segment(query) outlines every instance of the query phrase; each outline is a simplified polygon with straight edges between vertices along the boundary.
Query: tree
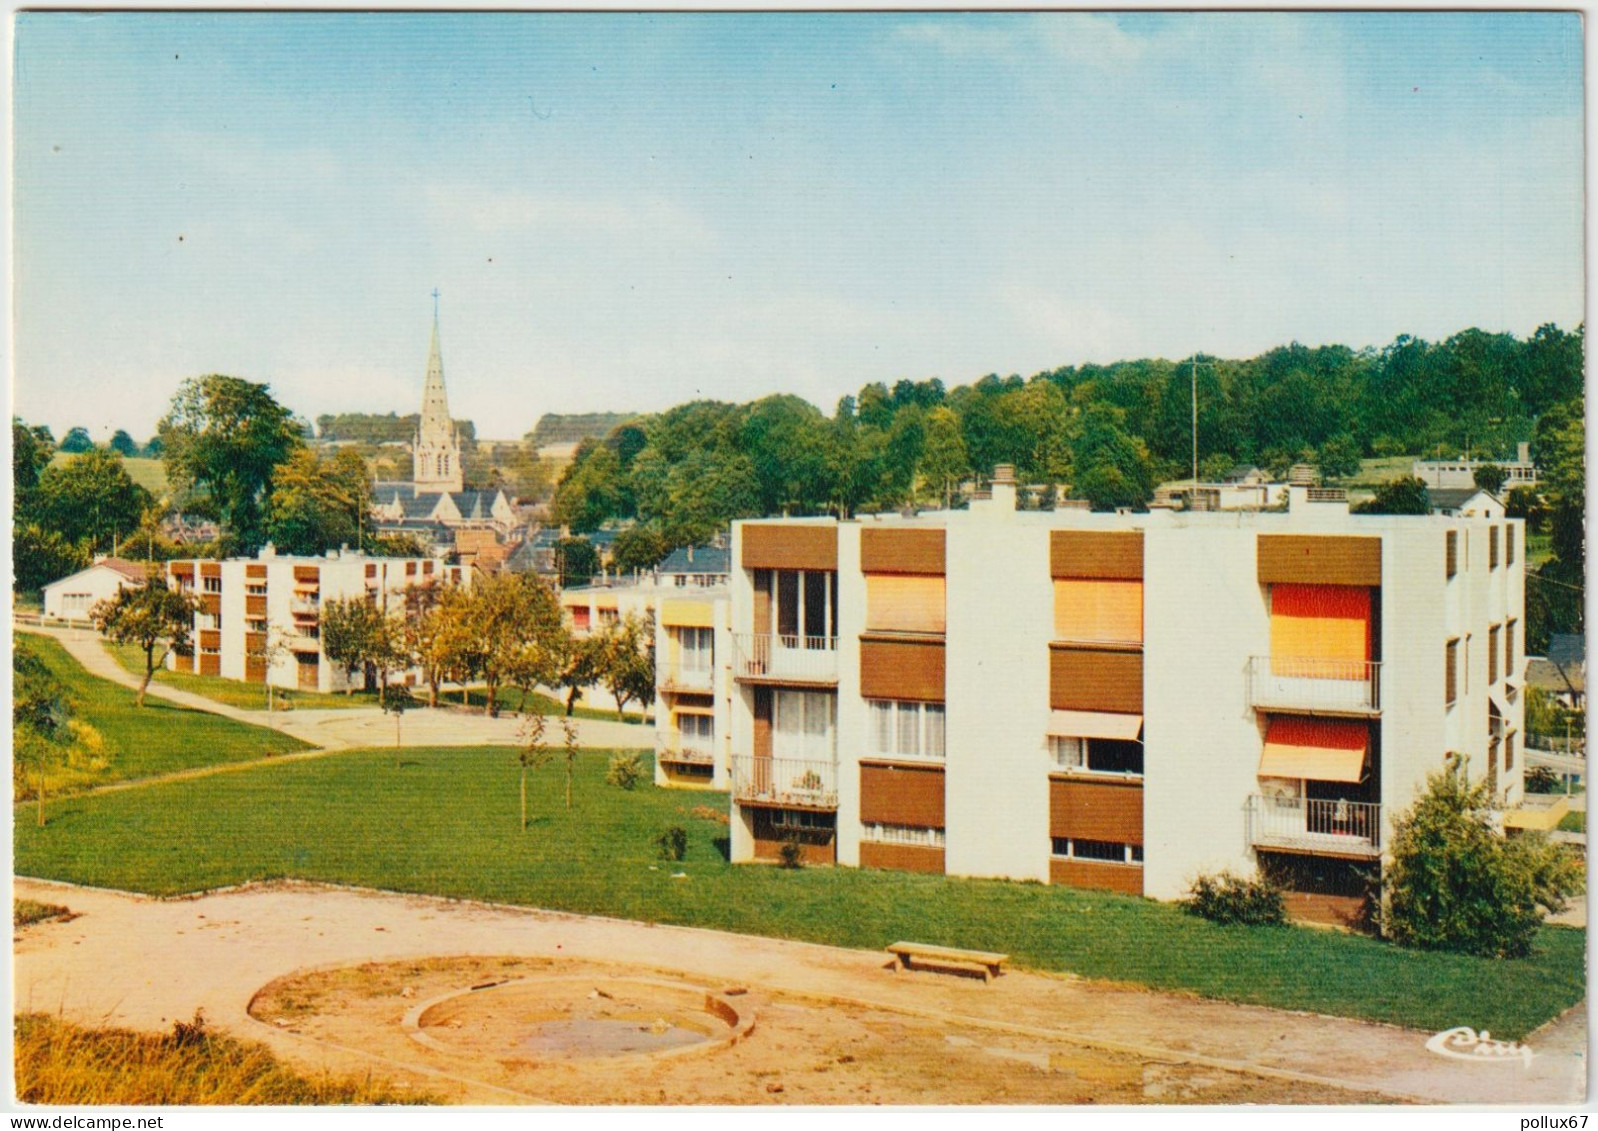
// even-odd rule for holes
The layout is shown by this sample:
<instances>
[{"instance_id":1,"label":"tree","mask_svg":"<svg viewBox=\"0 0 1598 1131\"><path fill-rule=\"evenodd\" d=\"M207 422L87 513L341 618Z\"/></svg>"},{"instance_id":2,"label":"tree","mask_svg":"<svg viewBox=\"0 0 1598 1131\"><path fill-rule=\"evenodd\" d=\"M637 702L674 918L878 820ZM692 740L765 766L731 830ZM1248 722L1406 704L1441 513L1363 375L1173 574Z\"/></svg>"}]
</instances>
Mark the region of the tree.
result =
<instances>
[{"instance_id":1,"label":"tree","mask_svg":"<svg viewBox=\"0 0 1598 1131\"><path fill-rule=\"evenodd\" d=\"M38 827L44 827L46 786L49 772L65 759L71 736L67 692L27 641L18 638L13 646L13 760L18 767L31 767L34 771Z\"/></svg>"},{"instance_id":2,"label":"tree","mask_svg":"<svg viewBox=\"0 0 1598 1131\"><path fill-rule=\"evenodd\" d=\"M611 546L611 559L614 569L619 573L641 572L651 570L663 560L669 551L663 539L657 531L645 525L635 525L618 533Z\"/></svg>"},{"instance_id":3,"label":"tree","mask_svg":"<svg viewBox=\"0 0 1598 1131\"><path fill-rule=\"evenodd\" d=\"M354 673L362 670L379 673L383 686L398 649L396 626L386 612L365 597L354 596L346 599L330 599L323 602L319 617L319 629L323 652L329 660L344 667L346 674L346 695L352 693ZM370 674L367 683L370 690Z\"/></svg>"},{"instance_id":4,"label":"tree","mask_svg":"<svg viewBox=\"0 0 1598 1131\"><path fill-rule=\"evenodd\" d=\"M588 539L579 537L557 539L554 547L559 575L559 582L562 587L568 587L587 584L600 568L599 553Z\"/></svg>"},{"instance_id":5,"label":"tree","mask_svg":"<svg viewBox=\"0 0 1598 1131\"><path fill-rule=\"evenodd\" d=\"M92 449L44 469L30 500L30 518L72 542L89 541L91 549L103 547L107 550L113 549L120 535L137 529L143 514L154 504L150 493L131 479L121 456L104 450Z\"/></svg>"},{"instance_id":6,"label":"tree","mask_svg":"<svg viewBox=\"0 0 1598 1131\"><path fill-rule=\"evenodd\" d=\"M1474 482L1477 487L1493 495L1497 495L1508 478L1508 471L1503 466L1496 464L1481 464L1474 469L1473 476Z\"/></svg>"},{"instance_id":7,"label":"tree","mask_svg":"<svg viewBox=\"0 0 1598 1131\"><path fill-rule=\"evenodd\" d=\"M276 468L304 444L290 411L276 402L267 385L215 374L184 381L159 426L168 478L176 490L202 492L229 533L236 537L243 552L253 552L264 541L264 511Z\"/></svg>"},{"instance_id":8,"label":"tree","mask_svg":"<svg viewBox=\"0 0 1598 1131\"><path fill-rule=\"evenodd\" d=\"M472 665L475 673L484 679L487 699L485 713L496 718L500 712L499 691L504 685L522 686L524 693L541 680L557 677L565 633L558 602L547 584L530 574L501 573L481 580L468 592L464 621L465 635L473 647Z\"/></svg>"},{"instance_id":9,"label":"tree","mask_svg":"<svg viewBox=\"0 0 1598 1131\"><path fill-rule=\"evenodd\" d=\"M117 429L114 433L109 443L109 449L126 458L136 457L139 453L139 449L137 444L125 430Z\"/></svg>"},{"instance_id":10,"label":"tree","mask_svg":"<svg viewBox=\"0 0 1598 1131\"><path fill-rule=\"evenodd\" d=\"M1525 519L1527 534L1539 533L1542 529L1547 512L1536 489L1529 486L1520 486L1510 489L1504 500L1506 517Z\"/></svg>"},{"instance_id":11,"label":"tree","mask_svg":"<svg viewBox=\"0 0 1598 1131\"><path fill-rule=\"evenodd\" d=\"M950 505L953 488L970 472L970 466L961 432L959 419L951 409L940 405L928 411L919 470L922 491L935 499L941 500L946 508Z\"/></svg>"},{"instance_id":12,"label":"tree","mask_svg":"<svg viewBox=\"0 0 1598 1131\"><path fill-rule=\"evenodd\" d=\"M555 521L577 532L593 531L609 519L621 517L630 510L625 471L617 452L601 442L586 440L580 444L573 462L561 476L551 507Z\"/></svg>"},{"instance_id":13,"label":"tree","mask_svg":"<svg viewBox=\"0 0 1598 1131\"><path fill-rule=\"evenodd\" d=\"M420 706L408 687L403 684L396 684L387 688L381 702L381 708L385 713L394 715L396 730L395 753L396 769L400 768L400 750L402 745L401 720L406 711Z\"/></svg>"},{"instance_id":14,"label":"tree","mask_svg":"<svg viewBox=\"0 0 1598 1131\"><path fill-rule=\"evenodd\" d=\"M527 780L529 771L535 771L547 765L553 760L555 753L544 741L547 721L543 715L535 713L525 719L522 744L516 757L520 768L520 810L521 828L525 832L528 825L527 798ZM568 790L568 808L570 803Z\"/></svg>"},{"instance_id":15,"label":"tree","mask_svg":"<svg viewBox=\"0 0 1598 1131\"><path fill-rule=\"evenodd\" d=\"M70 542L56 531L45 528L36 523L21 521L21 515L13 531L13 566L15 588L24 591L35 591L52 582L87 567L92 561L88 544Z\"/></svg>"},{"instance_id":16,"label":"tree","mask_svg":"<svg viewBox=\"0 0 1598 1131\"><path fill-rule=\"evenodd\" d=\"M1120 425L1122 414L1109 406L1096 405L1082 414L1081 431L1075 445L1075 477L1072 490L1079 497L1087 499L1095 510L1145 506L1152 496L1152 469L1146 446L1125 432Z\"/></svg>"},{"instance_id":17,"label":"tree","mask_svg":"<svg viewBox=\"0 0 1598 1131\"><path fill-rule=\"evenodd\" d=\"M1401 945L1424 949L1450 950L1490 957L1522 957L1530 953L1543 912L1562 912L1567 899L1581 889L1580 861L1540 835L1523 833L1509 840L1494 830L1489 812L1491 795L1487 782L1471 783L1461 764L1428 776L1427 790L1396 822L1389 865L1384 869L1383 933Z\"/></svg>"},{"instance_id":18,"label":"tree","mask_svg":"<svg viewBox=\"0 0 1598 1131\"><path fill-rule=\"evenodd\" d=\"M13 417L13 487L18 496L36 486L40 475L49 464L53 453L53 445L18 418ZM20 497L16 509L21 510Z\"/></svg>"},{"instance_id":19,"label":"tree","mask_svg":"<svg viewBox=\"0 0 1598 1131\"><path fill-rule=\"evenodd\" d=\"M191 628L199 604L194 597L170 588L164 575L152 570L143 585L123 588L113 597L97 604L91 611L91 618L99 632L113 642L138 646L145 656L145 674L137 692L136 706L142 707L147 689L157 666L164 663L168 653L188 654Z\"/></svg>"},{"instance_id":20,"label":"tree","mask_svg":"<svg viewBox=\"0 0 1598 1131\"><path fill-rule=\"evenodd\" d=\"M1387 481L1378 486L1373 498L1352 508L1355 513L1386 515L1423 515L1431 513L1431 504L1428 489L1423 480L1413 476L1406 476Z\"/></svg>"},{"instance_id":21,"label":"tree","mask_svg":"<svg viewBox=\"0 0 1598 1131\"><path fill-rule=\"evenodd\" d=\"M580 639L567 634L558 685L566 690L565 705L565 715L569 717L573 714L576 702L582 691L598 682L599 677L601 637L593 636Z\"/></svg>"},{"instance_id":22,"label":"tree","mask_svg":"<svg viewBox=\"0 0 1598 1131\"><path fill-rule=\"evenodd\" d=\"M1321 474L1328 479L1341 479L1357 474L1361 465L1361 452L1357 441L1350 433L1341 433L1327 439L1320 447L1317 460Z\"/></svg>"},{"instance_id":23,"label":"tree","mask_svg":"<svg viewBox=\"0 0 1598 1131\"><path fill-rule=\"evenodd\" d=\"M70 454L79 454L91 451L95 446L86 428L78 425L70 429L59 444L58 450Z\"/></svg>"},{"instance_id":24,"label":"tree","mask_svg":"<svg viewBox=\"0 0 1598 1131\"><path fill-rule=\"evenodd\" d=\"M322 457L307 449L298 450L274 470L271 492L267 502L266 534L280 551L294 554L317 555L342 546L361 546L370 526L366 519L371 506L372 480L364 460L354 449L338 449L329 457Z\"/></svg>"},{"instance_id":25,"label":"tree","mask_svg":"<svg viewBox=\"0 0 1598 1131\"><path fill-rule=\"evenodd\" d=\"M566 809L570 810L573 805L573 782L575 767L579 751L578 740L578 727L572 719L564 716L559 719L563 737L565 792Z\"/></svg>"},{"instance_id":26,"label":"tree","mask_svg":"<svg viewBox=\"0 0 1598 1131\"><path fill-rule=\"evenodd\" d=\"M626 702L636 700L645 706L653 702L655 685L654 636L653 620L630 614L607 628L596 638L595 665L599 679L615 699L618 719L623 719Z\"/></svg>"}]
</instances>

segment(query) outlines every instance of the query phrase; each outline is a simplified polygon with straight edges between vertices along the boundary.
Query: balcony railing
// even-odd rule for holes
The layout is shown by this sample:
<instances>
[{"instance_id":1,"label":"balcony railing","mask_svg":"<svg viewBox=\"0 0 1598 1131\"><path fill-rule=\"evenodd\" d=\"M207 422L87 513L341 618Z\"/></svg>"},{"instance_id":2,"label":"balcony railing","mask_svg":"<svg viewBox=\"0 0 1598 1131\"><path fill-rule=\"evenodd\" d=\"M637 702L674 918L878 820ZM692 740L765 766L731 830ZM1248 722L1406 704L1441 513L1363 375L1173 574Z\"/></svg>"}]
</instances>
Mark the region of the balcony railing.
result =
<instances>
[{"instance_id":1,"label":"balcony railing","mask_svg":"<svg viewBox=\"0 0 1598 1131\"><path fill-rule=\"evenodd\" d=\"M1380 857L1382 806L1376 803L1254 796L1248 799L1247 816L1250 841L1256 848L1279 848L1339 855Z\"/></svg>"},{"instance_id":2,"label":"balcony railing","mask_svg":"<svg viewBox=\"0 0 1598 1131\"><path fill-rule=\"evenodd\" d=\"M1249 664L1249 702L1252 707L1296 711L1339 713L1374 714L1380 711L1380 664L1372 662L1285 656L1253 656Z\"/></svg>"},{"instance_id":3,"label":"balcony railing","mask_svg":"<svg viewBox=\"0 0 1598 1131\"><path fill-rule=\"evenodd\" d=\"M658 755L660 761L669 763L695 765L714 765L714 754L710 748L683 744L677 740L670 740Z\"/></svg>"},{"instance_id":4,"label":"balcony railing","mask_svg":"<svg viewBox=\"0 0 1598 1131\"><path fill-rule=\"evenodd\" d=\"M731 760L733 795L736 802L820 809L837 809L837 763L825 761L734 756Z\"/></svg>"},{"instance_id":5,"label":"balcony railing","mask_svg":"<svg viewBox=\"0 0 1598 1131\"><path fill-rule=\"evenodd\" d=\"M679 664L670 666L666 671L663 686L670 690L711 691L713 686L713 671L708 668L701 670L690 669Z\"/></svg>"},{"instance_id":6,"label":"balcony railing","mask_svg":"<svg viewBox=\"0 0 1598 1131\"><path fill-rule=\"evenodd\" d=\"M319 605L316 598L296 595L290 600L290 607L292 612L299 615L316 616L319 612Z\"/></svg>"},{"instance_id":7,"label":"balcony railing","mask_svg":"<svg viewBox=\"0 0 1598 1131\"><path fill-rule=\"evenodd\" d=\"M757 634L738 634L734 636L737 678L759 681L830 684L837 682L837 637L831 637Z\"/></svg>"}]
</instances>

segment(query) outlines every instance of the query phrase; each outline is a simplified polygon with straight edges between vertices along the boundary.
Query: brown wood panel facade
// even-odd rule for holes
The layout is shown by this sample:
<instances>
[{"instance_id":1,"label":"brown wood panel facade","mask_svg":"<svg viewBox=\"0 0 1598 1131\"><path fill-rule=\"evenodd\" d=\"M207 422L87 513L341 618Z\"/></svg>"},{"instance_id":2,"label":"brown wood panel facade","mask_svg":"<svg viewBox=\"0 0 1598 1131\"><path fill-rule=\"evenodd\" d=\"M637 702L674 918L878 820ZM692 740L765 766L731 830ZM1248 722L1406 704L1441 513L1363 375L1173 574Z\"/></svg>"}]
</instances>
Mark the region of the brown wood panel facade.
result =
<instances>
[{"instance_id":1,"label":"brown wood panel facade","mask_svg":"<svg viewBox=\"0 0 1598 1131\"><path fill-rule=\"evenodd\" d=\"M1348 585L1376 587L1381 585L1381 541L1380 537L1333 535L1282 535L1260 534L1257 541L1257 575L1260 584L1288 583Z\"/></svg>"},{"instance_id":2,"label":"brown wood panel facade","mask_svg":"<svg viewBox=\"0 0 1598 1131\"><path fill-rule=\"evenodd\" d=\"M300 583L313 582L319 582L319 567L313 566L294 566L293 575L295 581Z\"/></svg>"},{"instance_id":3,"label":"brown wood panel facade","mask_svg":"<svg viewBox=\"0 0 1598 1131\"><path fill-rule=\"evenodd\" d=\"M195 667L195 657L192 652L189 654L174 653L173 658L173 664L174 670L181 672L193 672Z\"/></svg>"},{"instance_id":4,"label":"brown wood panel facade","mask_svg":"<svg viewBox=\"0 0 1598 1131\"><path fill-rule=\"evenodd\" d=\"M246 578L249 580L265 580L267 577L267 567L263 564L246 564Z\"/></svg>"},{"instance_id":5,"label":"brown wood panel facade","mask_svg":"<svg viewBox=\"0 0 1598 1131\"><path fill-rule=\"evenodd\" d=\"M893 764L863 763L860 768L859 818L862 823L896 825L941 829L945 827L945 774L942 766L913 766Z\"/></svg>"},{"instance_id":6,"label":"brown wood panel facade","mask_svg":"<svg viewBox=\"0 0 1598 1131\"><path fill-rule=\"evenodd\" d=\"M199 634L199 644L201 649L219 650L221 645L219 630L201 630Z\"/></svg>"},{"instance_id":7,"label":"brown wood panel facade","mask_svg":"<svg viewBox=\"0 0 1598 1131\"><path fill-rule=\"evenodd\" d=\"M210 676L220 676L220 655L202 653L198 655L199 665L199 674Z\"/></svg>"},{"instance_id":8,"label":"brown wood panel facade","mask_svg":"<svg viewBox=\"0 0 1598 1131\"><path fill-rule=\"evenodd\" d=\"M1143 576L1143 535L1141 531L1056 530L1051 532L1050 543L1051 576L1056 579L1142 580Z\"/></svg>"},{"instance_id":9,"label":"brown wood panel facade","mask_svg":"<svg viewBox=\"0 0 1598 1131\"><path fill-rule=\"evenodd\" d=\"M246 662L245 677L247 681L261 683L265 682L267 668L264 660L247 657Z\"/></svg>"},{"instance_id":10,"label":"brown wood panel facade","mask_svg":"<svg viewBox=\"0 0 1598 1131\"><path fill-rule=\"evenodd\" d=\"M895 844L861 841L859 848L859 865L863 867L927 873L942 874L945 870L945 849L926 846Z\"/></svg>"},{"instance_id":11,"label":"brown wood panel facade","mask_svg":"<svg viewBox=\"0 0 1598 1131\"><path fill-rule=\"evenodd\" d=\"M1050 777L1050 836L1141 845L1143 841L1143 790L1141 781L1127 783L1105 780L1082 780L1056 775Z\"/></svg>"},{"instance_id":12,"label":"brown wood panel facade","mask_svg":"<svg viewBox=\"0 0 1598 1131\"><path fill-rule=\"evenodd\" d=\"M882 529L866 528L861 531L861 571L867 573L904 574L942 576L946 573L945 531L941 529Z\"/></svg>"},{"instance_id":13,"label":"brown wood panel facade","mask_svg":"<svg viewBox=\"0 0 1598 1131\"><path fill-rule=\"evenodd\" d=\"M756 687L754 692L753 733L752 753L755 758L770 758L772 754L773 704L773 690L767 687Z\"/></svg>"},{"instance_id":14,"label":"brown wood panel facade","mask_svg":"<svg viewBox=\"0 0 1598 1131\"><path fill-rule=\"evenodd\" d=\"M1141 714L1143 710L1143 658L1141 650L1085 647L1050 643L1050 705L1054 710L1081 710Z\"/></svg>"},{"instance_id":15,"label":"brown wood panel facade","mask_svg":"<svg viewBox=\"0 0 1598 1131\"><path fill-rule=\"evenodd\" d=\"M1363 917L1364 899L1358 896L1289 891L1283 893L1287 916L1293 921L1345 927L1358 927Z\"/></svg>"},{"instance_id":16,"label":"brown wood panel facade","mask_svg":"<svg viewBox=\"0 0 1598 1131\"><path fill-rule=\"evenodd\" d=\"M201 595L201 611L206 614L214 616L220 615L221 594L207 593Z\"/></svg>"},{"instance_id":17,"label":"brown wood panel facade","mask_svg":"<svg viewBox=\"0 0 1598 1131\"><path fill-rule=\"evenodd\" d=\"M265 616L267 612L266 603L267 599L265 595L246 595L246 600L245 610L247 615L256 616Z\"/></svg>"},{"instance_id":18,"label":"brown wood panel facade","mask_svg":"<svg viewBox=\"0 0 1598 1131\"><path fill-rule=\"evenodd\" d=\"M747 569L783 569L837 571L837 527L832 524L753 524L742 527L741 567Z\"/></svg>"},{"instance_id":19,"label":"brown wood panel facade","mask_svg":"<svg viewBox=\"0 0 1598 1131\"><path fill-rule=\"evenodd\" d=\"M1082 888L1114 891L1135 895L1143 895L1143 865L1068 859L1050 859L1050 883Z\"/></svg>"},{"instance_id":20,"label":"brown wood panel facade","mask_svg":"<svg viewBox=\"0 0 1598 1131\"><path fill-rule=\"evenodd\" d=\"M170 576L175 579L182 579L192 583L196 570L195 562L189 561L175 561L170 563L168 567Z\"/></svg>"},{"instance_id":21,"label":"brown wood panel facade","mask_svg":"<svg viewBox=\"0 0 1598 1131\"><path fill-rule=\"evenodd\" d=\"M944 702L945 697L945 646L942 640L914 637L903 638L867 634L861 636L861 696L868 699Z\"/></svg>"},{"instance_id":22,"label":"brown wood panel facade","mask_svg":"<svg viewBox=\"0 0 1598 1131\"><path fill-rule=\"evenodd\" d=\"M756 809L752 812L754 851L754 857L759 860L779 860L783 843L790 837L798 840L801 850L801 860L807 864L832 864L836 862L836 829L805 829L789 830L775 826L776 813L780 810Z\"/></svg>"},{"instance_id":23,"label":"brown wood panel facade","mask_svg":"<svg viewBox=\"0 0 1598 1131\"><path fill-rule=\"evenodd\" d=\"M200 574L202 578L208 578L221 579L221 574L220 563L206 562L200 563Z\"/></svg>"}]
</instances>

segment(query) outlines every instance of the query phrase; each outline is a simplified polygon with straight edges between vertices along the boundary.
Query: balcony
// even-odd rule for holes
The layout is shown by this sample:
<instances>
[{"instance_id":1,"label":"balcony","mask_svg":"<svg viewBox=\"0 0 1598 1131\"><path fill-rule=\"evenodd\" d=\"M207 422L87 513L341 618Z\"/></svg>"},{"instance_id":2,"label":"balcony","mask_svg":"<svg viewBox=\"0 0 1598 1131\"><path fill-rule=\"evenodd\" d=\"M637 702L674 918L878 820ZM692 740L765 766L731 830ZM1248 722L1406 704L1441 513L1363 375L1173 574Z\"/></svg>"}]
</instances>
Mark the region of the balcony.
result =
<instances>
[{"instance_id":1,"label":"balcony","mask_svg":"<svg viewBox=\"0 0 1598 1131\"><path fill-rule=\"evenodd\" d=\"M297 594L290 600L290 608L294 615L315 617L319 615L319 605L315 596L306 596Z\"/></svg>"},{"instance_id":2,"label":"balcony","mask_svg":"<svg viewBox=\"0 0 1598 1131\"><path fill-rule=\"evenodd\" d=\"M733 799L740 804L780 807L835 810L838 804L836 763L827 761L763 758L735 755L731 760Z\"/></svg>"},{"instance_id":3,"label":"balcony","mask_svg":"<svg viewBox=\"0 0 1598 1131\"><path fill-rule=\"evenodd\" d=\"M735 674L740 681L762 683L835 685L837 681L837 637L829 637L753 634L735 634Z\"/></svg>"},{"instance_id":4,"label":"balcony","mask_svg":"<svg viewBox=\"0 0 1598 1131\"><path fill-rule=\"evenodd\" d=\"M672 764L702 766L714 766L714 755L711 748L682 743L679 738L673 737L657 755L660 762Z\"/></svg>"},{"instance_id":5,"label":"balcony","mask_svg":"<svg viewBox=\"0 0 1598 1131\"><path fill-rule=\"evenodd\" d=\"M708 667L702 670L693 670L679 664L668 667L661 685L666 690L675 692L710 693L713 689L713 672Z\"/></svg>"},{"instance_id":6,"label":"balcony","mask_svg":"<svg viewBox=\"0 0 1598 1131\"><path fill-rule=\"evenodd\" d=\"M1247 819L1250 842L1254 847L1350 858L1377 859L1381 854L1381 805L1375 803L1270 797L1253 795L1247 801Z\"/></svg>"},{"instance_id":7,"label":"balcony","mask_svg":"<svg viewBox=\"0 0 1598 1131\"><path fill-rule=\"evenodd\" d=\"M1289 711L1316 714L1371 716L1380 713L1380 663L1285 656L1252 656L1249 661L1248 674L1249 705L1257 709Z\"/></svg>"}]
</instances>

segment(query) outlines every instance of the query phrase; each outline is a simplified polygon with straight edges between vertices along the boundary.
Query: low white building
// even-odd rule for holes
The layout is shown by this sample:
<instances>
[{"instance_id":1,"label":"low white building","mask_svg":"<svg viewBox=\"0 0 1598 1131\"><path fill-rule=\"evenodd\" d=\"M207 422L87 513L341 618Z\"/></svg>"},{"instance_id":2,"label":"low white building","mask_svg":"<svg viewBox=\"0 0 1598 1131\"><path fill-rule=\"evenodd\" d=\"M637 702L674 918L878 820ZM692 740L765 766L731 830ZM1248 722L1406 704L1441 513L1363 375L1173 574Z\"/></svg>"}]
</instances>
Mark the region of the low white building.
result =
<instances>
[{"instance_id":1,"label":"low white building","mask_svg":"<svg viewBox=\"0 0 1598 1131\"><path fill-rule=\"evenodd\" d=\"M101 556L88 568L62 578L43 587L43 621L88 621L91 609L101 601L112 597L123 588L142 585L148 574L148 566L118 558Z\"/></svg>"},{"instance_id":2,"label":"low white building","mask_svg":"<svg viewBox=\"0 0 1598 1131\"><path fill-rule=\"evenodd\" d=\"M1043 881L1178 899L1198 874L1268 866L1290 889L1297 914L1335 919L1356 913L1363 873L1379 866L1396 817L1452 758L1491 783L1499 806L1514 806L1522 797L1524 524L1495 517L1350 515L1346 500L1294 485L1285 511L1017 512L1013 482L996 473L991 498L974 500L967 512L738 522L732 535L732 859L773 858L792 839L812 861Z\"/></svg>"},{"instance_id":3,"label":"low white building","mask_svg":"<svg viewBox=\"0 0 1598 1131\"><path fill-rule=\"evenodd\" d=\"M1507 473L1501 491L1506 492L1516 487L1529 487L1537 485L1537 469L1529 454L1529 443L1523 442L1517 445L1517 456L1515 460L1468 459L1424 461L1414 461L1411 472L1430 488L1460 489L1476 487L1475 473L1478 468L1489 465L1501 466Z\"/></svg>"}]
</instances>

